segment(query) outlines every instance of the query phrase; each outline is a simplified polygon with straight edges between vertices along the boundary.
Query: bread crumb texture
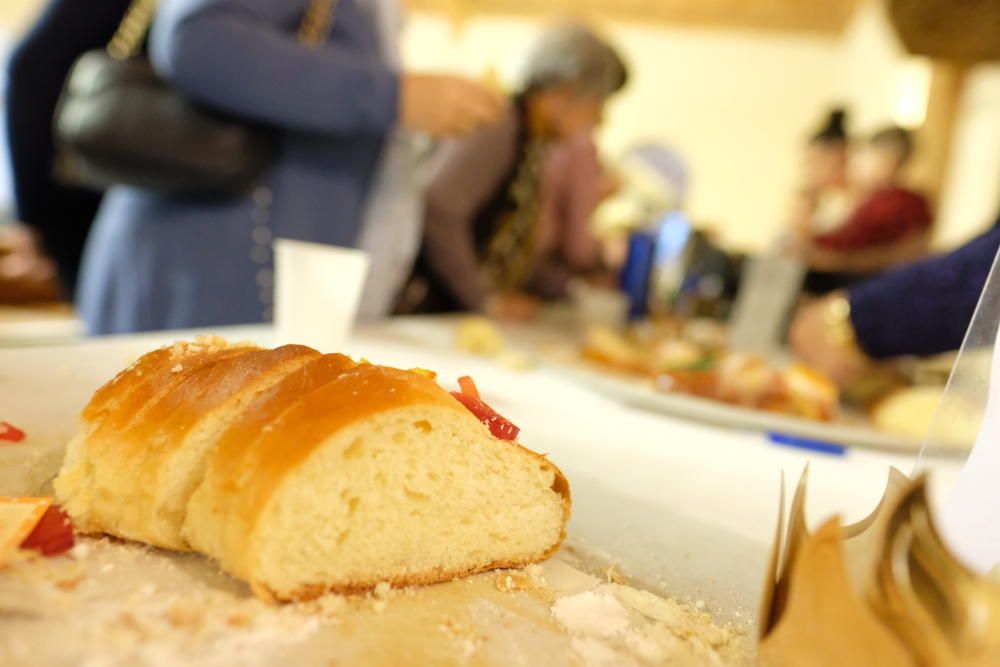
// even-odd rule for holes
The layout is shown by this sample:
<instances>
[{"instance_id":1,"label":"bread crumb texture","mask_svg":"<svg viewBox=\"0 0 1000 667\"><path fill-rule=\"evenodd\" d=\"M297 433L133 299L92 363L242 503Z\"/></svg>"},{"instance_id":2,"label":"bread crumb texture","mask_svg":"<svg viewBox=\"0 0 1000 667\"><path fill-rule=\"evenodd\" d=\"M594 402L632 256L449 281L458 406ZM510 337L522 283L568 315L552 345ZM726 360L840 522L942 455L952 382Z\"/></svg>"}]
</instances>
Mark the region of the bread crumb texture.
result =
<instances>
[{"instance_id":1,"label":"bread crumb texture","mask_svg":"<svg viewBox=\"0 0 1000 667\"><path fill-rule=\"evenodd\" d=\"M0 663L12 667L45 667L70 664L104 667L134 665L184 665L194 667L290 664L321 667L336 664L381 667L401 665L564 666L750 665L740 632L714 625L708 615L669 599L626 586L607 584L572 567L561 554L538 566L485 573L432 586L400 588L379 584L367 593L352 595L327 594L307 601L275 606L255 598L245 585L230 578L197 554L178 554L118 540L84 537L70 555L51 559L34 558L15 561L0 572ZM516 582L509 590L498 590L497 580Z\"/></svg>"}]
</instances>

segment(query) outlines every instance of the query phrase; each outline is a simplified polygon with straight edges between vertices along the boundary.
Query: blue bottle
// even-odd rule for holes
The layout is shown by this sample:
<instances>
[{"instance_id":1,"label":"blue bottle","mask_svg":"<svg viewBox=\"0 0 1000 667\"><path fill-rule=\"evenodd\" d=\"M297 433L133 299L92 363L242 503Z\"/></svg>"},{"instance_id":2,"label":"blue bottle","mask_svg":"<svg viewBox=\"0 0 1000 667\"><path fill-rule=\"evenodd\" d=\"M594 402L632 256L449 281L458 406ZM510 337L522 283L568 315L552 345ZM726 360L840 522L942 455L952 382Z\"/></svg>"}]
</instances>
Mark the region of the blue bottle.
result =
<instances>
[{"instance_id":1,"label":"blue bottle","mask_svg":"<svg viewBox=\"0 0 1000 667\"><path fill-rule=\"evenodd\" d=\"M650 282L655 254L656 244L655 231L639 229L633 232L629 239L627 259L620 275L620 287L629 299L629 309L628 314L630 322L641 319L647 315Z\"/></svg>"},{"instance_id":2,"label":"blue bottle","mask_svg":"<svg viewBox=\"0 0 1000 667\"><path fill-rule=\"evenodd\" d=\"M692 225L688 217L679 209L662 215L644 228L636 230L630 238L627 259L620 278L621 287L630 299L629 317L632 321L644 318L649 314L651 302L656 306L657 312L669 311L674 298L681 289L685 274L685 256L692 234Z\"/></svg>"}]
</instances>

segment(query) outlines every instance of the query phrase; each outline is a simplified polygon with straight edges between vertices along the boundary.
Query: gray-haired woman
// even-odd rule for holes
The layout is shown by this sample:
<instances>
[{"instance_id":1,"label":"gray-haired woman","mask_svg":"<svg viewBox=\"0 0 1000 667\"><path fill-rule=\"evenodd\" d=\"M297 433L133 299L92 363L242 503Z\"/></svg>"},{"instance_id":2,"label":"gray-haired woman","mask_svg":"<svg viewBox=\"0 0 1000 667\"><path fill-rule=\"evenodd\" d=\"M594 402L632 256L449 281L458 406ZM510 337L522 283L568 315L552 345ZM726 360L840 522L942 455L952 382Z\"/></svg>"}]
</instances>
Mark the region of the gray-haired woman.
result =
<instances>
[{"instance_id":1,"label":"gray-haired woman","mask_svg":"<svg viewBox=\"0 0 1000 667\"><path fill-rule=\"evenodd\" d=\"M587 228L587 219L597 199L561 205L556 200L597 198L606 185L590 135L601 120L605 101L627 83L627 68L614 48L581 24L562 24L543 32L528 59L521 89L512 99L503 122L447 145L425 195L424 241L420 259L399 308L404 312L436 312L458 310L484 310L516 317L528 301L522 296L529 293L545 297L558 295L569 273L584 271L597 262L598 253ZM568 168L553 169L557 157L563 157L573 155ZM550 155L549 147L561 149Z\"/></svg>"}]
</instances>

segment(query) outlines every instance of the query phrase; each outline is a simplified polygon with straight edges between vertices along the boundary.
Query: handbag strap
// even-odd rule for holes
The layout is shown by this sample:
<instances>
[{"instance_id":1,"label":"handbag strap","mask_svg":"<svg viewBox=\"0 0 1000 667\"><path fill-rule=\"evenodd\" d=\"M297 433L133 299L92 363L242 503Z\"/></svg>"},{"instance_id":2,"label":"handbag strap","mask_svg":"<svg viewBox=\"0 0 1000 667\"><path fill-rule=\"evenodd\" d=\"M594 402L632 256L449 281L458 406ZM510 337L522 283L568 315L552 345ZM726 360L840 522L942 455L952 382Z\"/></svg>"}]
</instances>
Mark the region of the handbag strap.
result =
<instances>
[{"instance_id":1,"label":"handbag strap","mask_svg":"<svg viewBox=\"0 0 1000 667\"><path fill-rule=\"evenodd\" d=\"M124 60L138 55L143 41L151 26L159 0L132 0L119 26L107 47L108 54L118 60ZM300 43L311 48L316 47L325 42L333 25L336 6L340 0L311 0L297 31L297 38Z\"/></svg>"}]
</instances>

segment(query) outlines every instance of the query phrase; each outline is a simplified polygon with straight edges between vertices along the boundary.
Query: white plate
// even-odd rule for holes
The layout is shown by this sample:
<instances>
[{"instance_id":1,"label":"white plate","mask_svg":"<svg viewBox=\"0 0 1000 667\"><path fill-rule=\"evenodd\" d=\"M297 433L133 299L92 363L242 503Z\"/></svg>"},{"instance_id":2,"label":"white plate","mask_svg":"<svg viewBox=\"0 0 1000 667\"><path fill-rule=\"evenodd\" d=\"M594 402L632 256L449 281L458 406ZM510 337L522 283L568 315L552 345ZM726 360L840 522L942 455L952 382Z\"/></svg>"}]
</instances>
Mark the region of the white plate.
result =
<instances>
[{"instance_id":1,"label":"white plate","mask_svg":"<svg viewBox=\"0 0 1000 667\"><path fill-rule=\"evenodd\" d=\"M919 452L923 441L903 438L880 432L868 427L839 423L824 423L796 417L761 411L688 395L659 392L647 382L573 363L551 363L547 367L552 372L572 380L578 384L628 405L650 411L730 428L755 430L805 440L804 446L812 444L819 448L827 445L864 447L899 452Z\"/></svg>"}]
</instances>

